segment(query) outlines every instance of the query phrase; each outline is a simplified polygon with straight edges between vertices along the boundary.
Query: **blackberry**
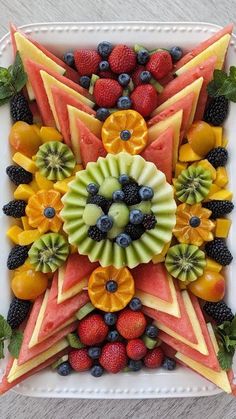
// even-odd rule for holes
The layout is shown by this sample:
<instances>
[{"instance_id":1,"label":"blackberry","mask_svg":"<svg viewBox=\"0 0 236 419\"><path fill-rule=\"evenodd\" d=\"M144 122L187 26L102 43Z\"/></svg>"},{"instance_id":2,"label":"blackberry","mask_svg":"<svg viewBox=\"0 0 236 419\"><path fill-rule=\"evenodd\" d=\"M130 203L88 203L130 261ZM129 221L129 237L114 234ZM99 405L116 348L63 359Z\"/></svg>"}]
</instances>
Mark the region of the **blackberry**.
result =
<instances>
[{"instance_id":1,"label":"blackberry","mask_svg":"<svg viewBox=\"0 0 236 419\"><path fill-rule=\"evenodd\" d=\"M130 223L126 225L125 229L125 233L129 235L130 236L132 240L137 240L141 237L145 230L142 224L139 224L135 225Z\"/></svg>"},{"instance_id":2,"label":"blackberry","mask_svg":"<svg viewBox=\"0 0 236 419\"><path fill-rule=\"evenodd\" d=\"M221 166L225 166L227 162L228 158L228 153L226 149L222 147L217 147L213 149L206 155L206 159L215 167L213 168L217 168Z\"/></svg>"},{"instance_id":3,"label":"blackberry","mask_svg":"<svg viewBox=\"0 0 236 419\"><path fill-rule=\"evenodd\" d=\"M93 195L95 196L90 196L87 201L87 203L95 204L96 205L102 208L103 212L106 214L107 214L111 205L111 201L108 200L104 197L100 195Z\"/></svg>"},{"instance_id":4,"label":"blackberry","mask_svg":"<svg viewBox=\"0 0 236 419\"><path fill-rule=\"evenodd\" d=\"M106 233L105 233L98 229L99 228L95 225L96 226L90 226L88 230L88 237L89 237L95 241L99 242L104 239L106 238Z\"/></svg>"},{"instance_id":5,"label":"blackberry","mask_svg":"<svg viewBox=\"0 0 236 419\"><path fill-rule=\"evenodd\" d=\"M18 166L12 165L11 165L6 168L6 172L10 180L17 186L18 186L21 184L29 184L33 179L33 174L27 171L23 168Z\"/></svg>"},{"instance_id":6,"label":"blackberry","mask_svg":"<svg viewBox=\"0 0 236 419\"><path fill-rule=\"evenodd\" d=\"M142 223L145 230L150 230L154 228L155 228L156 222L157 224L156 217L152 214L148 214L144 215L144 218Z\"/></svg>"},{"instance_id":7,"label":"blackberry","mask_svg":"<svg viewBox=\"0 0 236 419\"><path fill-rule=\"evenodd\" d=\"M13 247L10 252L7 261L7 267L9 270L13 270L23 265L28 256L28 246L23 246L17 245Z\"/></svg>"},{"instance_id":8,"label":"blackberry","mask_svg":"<svg viewBox=\"0 0 236 419\"><path fill-rule=\"evenodd\" d=\"M7 316L7 321L13 330L14 329L18 328L20 325L26 318L29 312L31 306L31 302L27 300L18 299L17 297L14 297L11 302L10 305Z\"/></svg>"},{"instance_id":9,"label":"blackberry","mask_svg":"<svg viewBox=\"0 0 236 419\"><path fill-rule=\"evenodd\" d=\"M29 107L28 101L22 93L18 93L11 99L10 104L10 110L11 116L14 122L21 121L23 121L29 124L33 124L33 116L31 111Z\"/></svg>"},{"instance_id":10,"label":"blackberry","mask_svg":"<svg viewBox=\"0 0 236 419\"><path fill-rule=\"evenodd\" d=\"M229 103L228 99L224 96L217 96L219 97L212 98L205 110L204 116L203 120L215 126L218 126L223 124L227 116L229 108Z\"/></svg>"},{"instance_id":11,"label":"blackberry","mask_svg":"<svg viewBox=\"0 0 236 419\"><path fill-rule=\"evenodd\" d=\"M124 193L124 202L128 205L133 205L137 204L141 202L141 199L139 195L139 189L140 189L137 183L132 182L122 185L122 189Z\"/></svg>"},{"instance_id":12,"label":"blackberry","mask_svg":"<svg viewBox=\"0 0 236 419\"><path fill-rule=\"evenodd\" d=\"M233 258L232 254L231 253L227 247L225 243L225 240L220 238L216 238L212 241L208 242L205 246L205 251L208 257L212 258L213 259L219 263L224 266L228 265L232 262Z\"/></svg>"},{"instance_id":13,"label":"blackberry","mask_svg":"<svg viewBox=\"0 0 236 419\"><path fill-rule=\"evenodd\" d=\"M220 218L228 214L234 209L234 205L231 201L223 200L211 200L213 201L206 202L202 204L203 207L208 209L212 211L211 218L216 219L216 218Z\"/></svg>"},{"instance_id":14,"label":"blackberry","mask_svg":"<svg viewBox=\"0 0 236 419\"><path fill-rule=\"evenodd\" d=\"M224 301L221 301L217 302L206 302L203 307L204 310L207 315L211 317L219 324L223 323L225 321L232 321L234 317L234 316L231 310Z\"/></svg>"},{"instance_id":15,"label":"blackberry","mask_svg":"<svg viewBox=\"0 0 236 419\"><path fill-rule=\"evenodd\" d=\"M15 218L19 218L25 215L25 210L27 203L23 200L13 200L8 203L4 205L2 209L4 214L8 216L11 216Z\"/></svg>"}]
</instances>

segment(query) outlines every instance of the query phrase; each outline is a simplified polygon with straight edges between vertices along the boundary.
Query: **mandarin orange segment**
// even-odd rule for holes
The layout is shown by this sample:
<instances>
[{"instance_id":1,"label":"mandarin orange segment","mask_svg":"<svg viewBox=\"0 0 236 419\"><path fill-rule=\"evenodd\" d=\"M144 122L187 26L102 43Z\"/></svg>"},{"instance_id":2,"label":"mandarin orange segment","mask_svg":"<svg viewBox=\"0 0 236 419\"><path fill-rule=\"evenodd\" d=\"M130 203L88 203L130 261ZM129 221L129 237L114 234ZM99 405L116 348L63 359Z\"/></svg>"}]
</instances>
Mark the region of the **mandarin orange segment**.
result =
<instances>
[{"instance_id":1,"label":"mandarin orange segment","mask_svg":"<svg viewBox=\"0 0 236 419\"><path fill-rule=\"evenodd\" d=\"M134 287L134 281L130 271L126 268L117 269L112 266L107 267L99 267L93 271L89 279L88 286L88 291L90 299L93 305L97 308L106 312L113 312L121 310L126 306L134 295L135 290ZM108 287L113 283L113 288L112 290Z\"/></svg>"},{"instance_id":2,"label":"mandarin orange segment","mask_svg":"<svg viewBox=\"0 0 236 419\"><path fill-rule=\"evenodd\" d=\"M133 155L138 154L146 147L148 139L148 135L147 126L145 121L143 117L137 112L133 110L124 110L115 112L108 117L104 123L102 129L102 140L105 148L107 152L114 154L124 151L129 153Z\"/></svg>"}]
</instances>

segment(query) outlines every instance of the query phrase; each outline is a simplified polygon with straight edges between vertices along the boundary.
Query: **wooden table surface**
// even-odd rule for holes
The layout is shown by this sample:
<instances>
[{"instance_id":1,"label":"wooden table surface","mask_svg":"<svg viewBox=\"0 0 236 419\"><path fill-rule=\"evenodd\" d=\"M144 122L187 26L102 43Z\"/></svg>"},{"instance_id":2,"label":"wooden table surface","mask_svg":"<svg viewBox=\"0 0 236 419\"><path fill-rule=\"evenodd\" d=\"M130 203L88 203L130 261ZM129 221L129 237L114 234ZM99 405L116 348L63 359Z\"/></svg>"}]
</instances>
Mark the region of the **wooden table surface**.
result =
<instances>
[{"instance_id":1,"label":"wooden table surface","mask_svg":"<svg viewBox=\"0 0 236 419\"><path fill-rule=\"evenodd\" d=\"M88 21L135 20L183 21L202 21L215 23L223 25L230 21L236 21L236 0L167 0L163 1L147 0L47 0L0 0L0 38L8 31L8 22L12 21L17 25L33 22L54 21ZM26 398L11 392L1 398L0 403L0 419L59 419L86 418L93 419L104 418L108 419L129 418L140 418L185 419L189 418L194 419L216 419L220 418L231 419L236 418L236 401L230 396L223 394L206 398L167 399L133 400L125 400L121 401L113 400L78 400Z\"/></svg>"}]
</instances>

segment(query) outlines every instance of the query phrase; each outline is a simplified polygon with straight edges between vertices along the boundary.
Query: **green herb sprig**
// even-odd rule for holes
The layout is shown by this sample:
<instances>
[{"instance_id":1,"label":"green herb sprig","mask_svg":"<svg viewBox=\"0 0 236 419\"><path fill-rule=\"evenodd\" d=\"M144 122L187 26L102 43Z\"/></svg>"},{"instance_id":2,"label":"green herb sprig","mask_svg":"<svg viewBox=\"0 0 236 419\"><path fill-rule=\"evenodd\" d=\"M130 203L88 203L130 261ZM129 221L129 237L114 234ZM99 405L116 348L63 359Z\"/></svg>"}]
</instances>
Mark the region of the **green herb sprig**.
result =
<instances>
[{"instance_id":1,"label":"green herb sprig","mask_svg":"<svg viewBox=\"0 0 236 419\"><path fill-rule=\"evenodd\" d=\"M235 353L236 347L236 314L234 318L230 323L230 321L226 321L224 322L216 328L216 333L218 338L219 344L218 358L220 365L223 370L229 370L231 367L233 362L233 358Z\"/></svg>"},{"instance_id":2,"label":"green herb sprig","mask_svg":"<svg viewBox=\"0 0 236 419\"><path fill-rule=\"evenodd\" d=\"M17 330L13 330L2 315L0 315L0 359L4 359L4 347L5 341L8 341L8 349L10 353L14 358L18 358L23 338L23 335L21 331Z\"/></svg>"},{"instance_id":3,"label":"green herb sprig","mask_svg":"<svg viewBox=\"0 0 236 419\"><path fill-rule=\"evenodd\" d=\"M0 106L6 103L16 94L22 90L25 85L27 81L27 74L25 73L23 63L21 58L19 52L17 52L13 65L9 66L8 68L0 67Z\"/></svg>"},{"instance_id":4,"label":"green herb sprig","mask_svg":"<svg viewBox=\"0 0 236 419\"><path fill-rule=\"evenodd\" d=\"M228 76L225 71L221 70L215 70L213 75L213 79L208 85L207 89L209 96L213 97L224 96L229 100L233 102L236 102L236 67L231 65Z\"/></svg>"}]
</instances>

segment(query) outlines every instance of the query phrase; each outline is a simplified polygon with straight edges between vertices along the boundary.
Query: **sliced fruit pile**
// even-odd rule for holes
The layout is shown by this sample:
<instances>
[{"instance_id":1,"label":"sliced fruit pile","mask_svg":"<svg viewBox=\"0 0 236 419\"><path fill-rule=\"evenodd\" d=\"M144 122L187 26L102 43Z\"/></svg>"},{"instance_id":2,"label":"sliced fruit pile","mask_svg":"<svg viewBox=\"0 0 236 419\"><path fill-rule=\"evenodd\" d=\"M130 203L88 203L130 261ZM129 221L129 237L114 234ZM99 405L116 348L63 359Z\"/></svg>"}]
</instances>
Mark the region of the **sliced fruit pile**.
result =
<instances>
[{"instance_id":1,"label":"sliced fruit pile","mask_svg":"<svg viewBox=\"0 0 236 419\"><path fill-rule=\"evenodd\" d=\"M223 300L227 287L225 268L234 259L226 242L232 221L227 217L234 209L227 170L229 155L223 124L229 112L229 101L235 102L235 66L227 74L222 70L233 27L228 25L185 55L180 47L148 49L141 45L112 44L107 41L100 42L95 50L82 48L65 53L62 60L13 26L11 32L15 62L0 73L1 93L0 105L9 101L13 124L9 135L13 164L6 168L6 174L14 186L14 199L3 206L3 213L15 220L7 230L7 236L13 245L8 256L7 267L12 272L11 287L13 295L6 320L0 315L0 357L2 359L5 339L11 356L0 389L3 393L37 371L50 366L62 376L89 370L92 376L99 377L104 373L135 372L144 368L174 370L177 364L187 366L229 393L235 393L231 366L235 349L235 316Z\"/></svg>"}]
</instances>

